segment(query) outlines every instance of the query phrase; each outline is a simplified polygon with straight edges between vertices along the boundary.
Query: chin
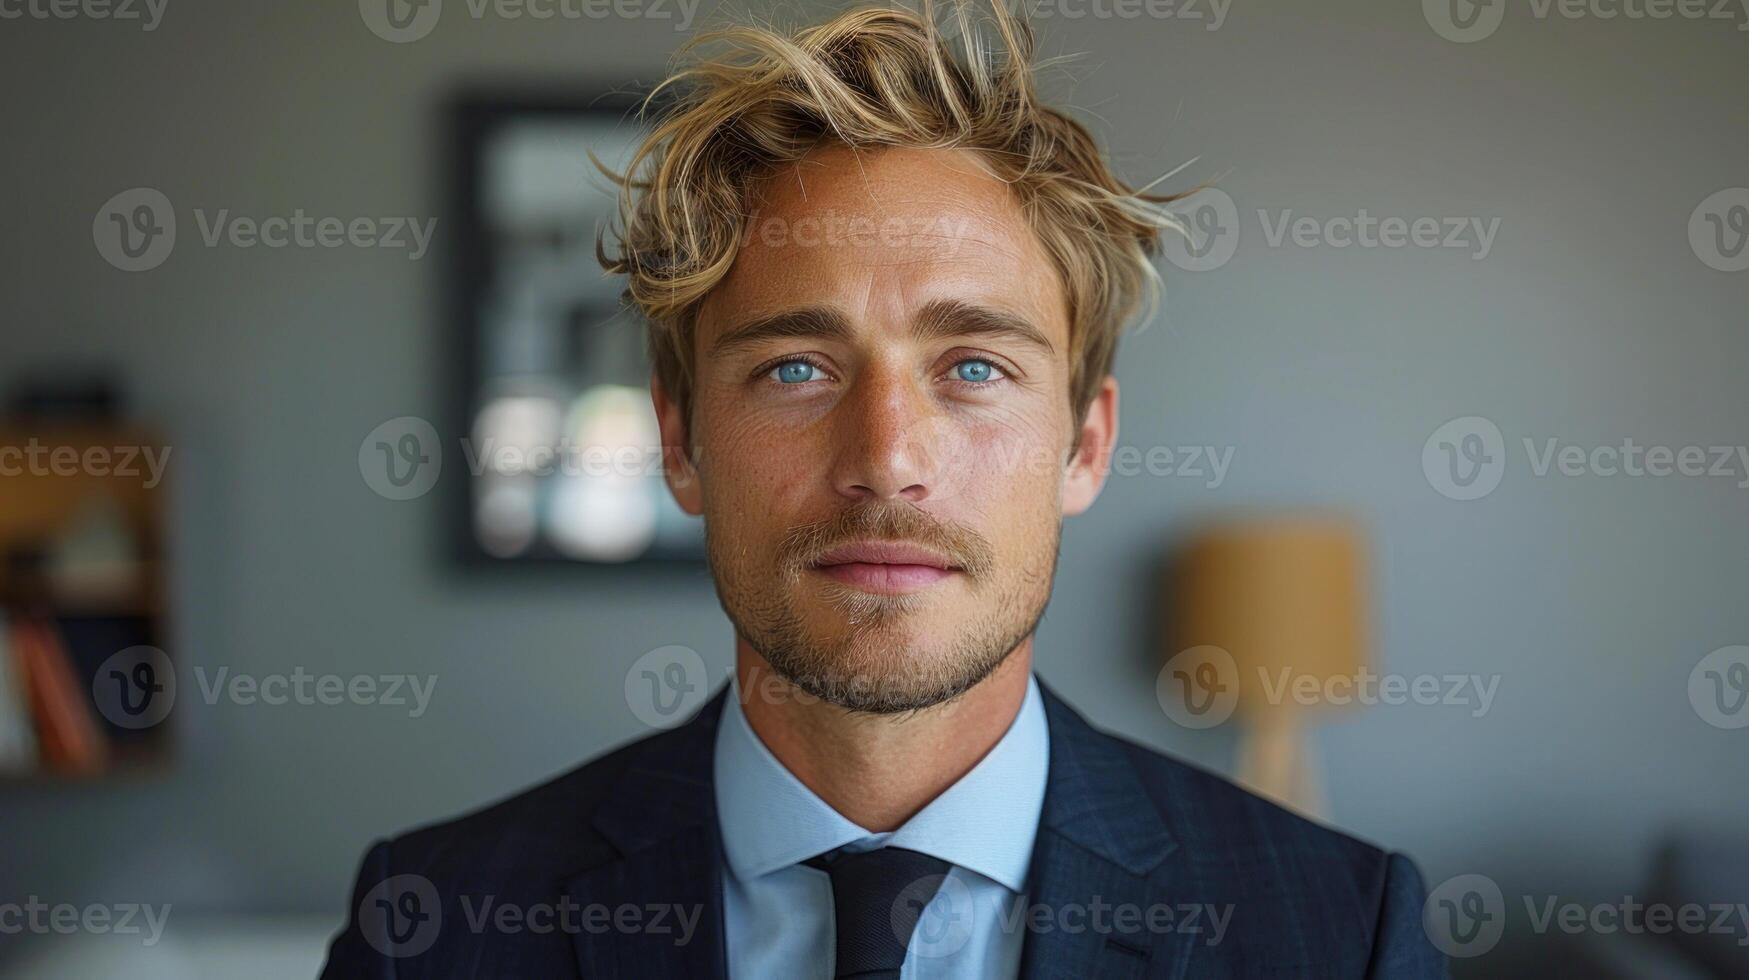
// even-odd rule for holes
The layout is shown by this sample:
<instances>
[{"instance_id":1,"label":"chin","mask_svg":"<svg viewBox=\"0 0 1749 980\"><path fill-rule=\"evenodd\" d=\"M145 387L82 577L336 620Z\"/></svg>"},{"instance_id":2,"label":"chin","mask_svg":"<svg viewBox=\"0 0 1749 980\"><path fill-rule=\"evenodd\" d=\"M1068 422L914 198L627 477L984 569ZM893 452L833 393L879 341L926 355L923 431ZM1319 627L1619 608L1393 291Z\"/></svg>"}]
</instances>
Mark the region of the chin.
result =
<instances>
[{"instance_id":1,"label":"chin","mask_svg":"<svg viewBox=\"0 0 1749 980\"><path fill-rule=\"evenodd\" d=\"M821 700L855 711L884 714L921 710L949 701L975 686L998 667L1004 656L967 656L966 638L921 624L867 627L843 624L815 633L799 646L772 649L765 655L777 673L801 690Z\"/></svg>"},{"instance_id":2,"label":"chin","mask_svg":"<svg viewBox=\"0 0 1749 980\"><path fill-rule=\"evenodd\" d=\"M914 665L898 666L883 665L878 667L862 668L847 667L826 673L799 676L790 680L800 689L821 700L849 710L875 714L895 714L930 708L955 698L974 685L976 679L963 680L940 677L937 671L918 671Z\"/></svg>"}]
</instances>

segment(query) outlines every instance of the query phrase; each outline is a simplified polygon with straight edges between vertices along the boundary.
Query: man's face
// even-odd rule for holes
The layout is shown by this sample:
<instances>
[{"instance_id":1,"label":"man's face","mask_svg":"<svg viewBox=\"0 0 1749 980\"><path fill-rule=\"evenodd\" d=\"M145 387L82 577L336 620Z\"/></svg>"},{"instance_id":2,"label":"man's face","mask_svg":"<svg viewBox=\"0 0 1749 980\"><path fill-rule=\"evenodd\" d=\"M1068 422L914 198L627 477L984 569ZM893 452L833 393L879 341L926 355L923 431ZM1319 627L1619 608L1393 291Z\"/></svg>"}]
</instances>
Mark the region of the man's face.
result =
<instances>
[{"instance_id":1,"label":"man's face","mask_svg":"<svg viewBox=\"0 0 1749 980\"><path fill-rule=\"evenodd\" d=\"M733 269L703 305L693 340L696 367L689 443L696 472L671 472L670 484L683 508L704 515L710 562L722 604L743 640L791 682L826 701L859 710L893 712L935 705L977 684L1032 632L1049 596L1063 515L1085 509L1096 495L1115 428L1115 382L1109 380L1085 420L1071 417L1068 312L1059 278L1008 189L963 151L893 149L856 153L834 146L814 153L765 184ZM660 389L655 397L667 446L687 446L686 420Z\"/></svg>"}]
</instances>

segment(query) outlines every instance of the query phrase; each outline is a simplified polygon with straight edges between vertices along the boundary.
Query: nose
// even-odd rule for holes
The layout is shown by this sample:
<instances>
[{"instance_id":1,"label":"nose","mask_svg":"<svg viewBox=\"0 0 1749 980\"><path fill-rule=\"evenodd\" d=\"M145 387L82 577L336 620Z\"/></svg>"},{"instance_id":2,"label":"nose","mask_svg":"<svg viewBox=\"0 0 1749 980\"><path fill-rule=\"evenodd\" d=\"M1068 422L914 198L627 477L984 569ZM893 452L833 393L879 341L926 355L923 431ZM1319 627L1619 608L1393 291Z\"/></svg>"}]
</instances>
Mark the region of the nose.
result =
<instances>
[{"instance_id":1,"label":"nose","mask_svg":"<svg viewBox=\"0 0 1749 980\"><path fill-rule=\"evenodd\" d=\"M900 370L876 368L864 372L834 408L833 436L837 444L832 477L835 490L849 500L892 499L919 503L931 496L941 464L941 434L946 424L937 407L915 381Z\"/></svg>"}]
</instances>

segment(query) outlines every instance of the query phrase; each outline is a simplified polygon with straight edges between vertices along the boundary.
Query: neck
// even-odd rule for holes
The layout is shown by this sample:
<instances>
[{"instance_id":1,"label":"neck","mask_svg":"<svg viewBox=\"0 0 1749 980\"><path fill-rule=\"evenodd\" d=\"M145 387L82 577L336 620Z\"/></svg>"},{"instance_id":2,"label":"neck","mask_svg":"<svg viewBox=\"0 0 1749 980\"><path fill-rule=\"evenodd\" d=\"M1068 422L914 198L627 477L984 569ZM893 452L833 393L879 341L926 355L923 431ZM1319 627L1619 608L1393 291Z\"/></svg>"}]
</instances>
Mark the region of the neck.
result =
<instances>
[{"instance_id":1,"label":"neck","mask_svg":"<svg viewBox=\"0 0 1749 980\"><path fill-rule=\"evenodd\" d=\"M776 674L764 658L738 636L736 666L742 709L753 731L780 762L808 788L847 819L875 833L893 831L970 771L1001 739L1016 718L1027 691L1031 667L1031 637L1022 641L993 673L957 699L922 710L894 715L874 715L850 711L806 694Z\"/></svg>"}]
</instances>

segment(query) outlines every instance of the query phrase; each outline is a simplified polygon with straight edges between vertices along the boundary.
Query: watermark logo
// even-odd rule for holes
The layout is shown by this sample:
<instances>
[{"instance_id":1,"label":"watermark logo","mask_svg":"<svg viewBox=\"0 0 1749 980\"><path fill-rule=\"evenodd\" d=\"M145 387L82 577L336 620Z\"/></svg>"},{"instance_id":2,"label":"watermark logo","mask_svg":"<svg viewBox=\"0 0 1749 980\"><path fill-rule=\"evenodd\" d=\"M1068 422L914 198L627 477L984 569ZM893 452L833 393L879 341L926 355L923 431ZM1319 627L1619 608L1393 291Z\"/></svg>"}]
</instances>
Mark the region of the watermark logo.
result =
<instances>
[{"instance_id":1,"label":"watermark logo","mask_svg":"<svg viewBox=\"0 0 1749 980\"><path fill-rule=\"evenodd\" d=\"M1687 690L1691 705L1698 716L1710 726L1727 730L1749 728L1749 645L1722 647L1702 658L1689 674Z\"/></svg>"},{"instance_id":2,"label":"watermark logo","mask_svg":"<svg viewBox=\"0 0 1749 980\"><path fill-rule=\"evenodd\" d=\"M610 478L668 477L684 484L696 473L703 453L696 447L677 457L660 445L585 443L563 438L555 442L520 443L489 437L478 440L468 436L459 439L462 463L471 475ZM946 498L969 489L975 481L989 482L996 473L1007 479L1024 475L1061 477L1071 462L1067 452L1038 446L974 443L971 434L950 419L939 415L920 418L908 425L897 447L919 472L930 475L933 496ZM1148 477L1199 481L1205 489L1216 490L1224 485L1236 456L1236 446L1207 444L1151 445L1119 444L1112 449L1104 472L1111 477ZM389 440L385 450L380 439L371 440L369 472L384 468L391 460L403 480L414 467L431 437L422 437L406 445L405 457L398 451L399 439ZM974 469L964 462L975 457L982 464ZM0 448L0 473L4 473L4 450Z\"/></svg>"},{"instance_id":3,"label":"watermark logo","mask_svg":"<svg viewBox=\"0 0 1749 980\"><path fill-rule=\"evenodd\" d=\"M1257 208L1254 214L1268 249L1396 249L1453 250L1467 253L1473 261L1486 260L1502 225L1500 217L1377 215L1363 207L1353 213L1320 217L1297 213L1293 208ZM1163 249L1169 261L1184 271L1207 271L1221 267L1236 254L1243 219L1233 198L1221 190L1207 189L1174 204L1172 210L1183 227L1183 233L1166 236Z\"/></svg>"},{"instance_id":4,"label":"watermark logo","mask_svg":"<svg viewBox=\"0 0 1749 980\"><path fill-rule=\"evenodd\" d=\"M1505 900L1499 885L1486 875L1464 874L1447 880L1429 893L1423 907L1423 926L1431 942L1446 955L1456 958L1468 958L1486 954L1498 944L1505 930Z\"/></svg>"},{"instance_id":5,"label":"watermark logo","mask_svg":"<svg viewBox=\"0 0 1749 980\"><path fill-rule=\"evenodd\" d=\"M1722 937L1740 947L1749 946L1749 905L1742 903L1683 903L1647 902L1628 894L1616 900L1588 904L1565 900L1557 896L1525 894L1514 899L1521 901L1531 934L1541 936L1556 932L1572 935L1668 935L1674 933ZM1464 874L1445 881L1429 894L1423 909L1423 926L1433 945L1453 958L1472 958L1486 954L1497 946L1506 928L1506 900L1497 883L1481 874Z\"/></svg>"},{"instance_id":6,"label":"watermark logo","mask_svg":"<svg viewBox=\"0 0 1749 980\"><path fill-rule=\"evenodd\" d=\"M100 714L109 722L125 729L135 730L149 728L160 723L169 715L176 699L176 678L173 665L165 652L152 646L141 645L127 648L107 658L99 667L92 680L93 700Z\"/></svg>"},{"instance_id":7,"label":"watermark logo","mask_svg":"<svg viewBox=\"0 0 1749 980\"><path fill-rule=\"evenodd\" d=\"M1695 255L1709 267L1722 272L1738 272L1749 269L1749 188L1736 187L1718 191L1705 198L1691 213L1688 224L1688 238Z\"/></svg>"},{"instance_id":8,"label":"watermark logo","mask_svg":"<svg viewBox=\"0 0 1749 980\"><path fill-rule=\"evenodd\" d=\"M1193 272L1209 271L1225 265L1236 253L1240 230L1240 220L1237 205L1232 197L1219 189L1210 188L1199 191L1169 208L1183 225L1183 233L1164 235L1162 249L1167 259L1181 270Z\"/></svg>"},{"instance_id":9,"label":"watermark logo","mask_svg":"<svg viewBox=\"0 0 1749 980\"><path fill-rule=\"evenodd\" d=\"M101 257L115 268L128 273L153 270L169 258L176 241L176 217L174 209L166 195L154 188L138 187L115 194L99 209L93 221L93 241Z\"/></svg>"},{"instance_id":10,"label":"watermark logo","mask_svg":"<svg viewBox=\"0 0 1749 980\"><path fill-rule=\"evenodd\" d=\"M1156 679L1156 697L1163 711L1176 723L1191 730L1217 727L1231 717L1238 704L1240 681L1238 667L1232 655L1226 649L1212 645L1201 645L1188 648L1172 657L1160 670Z\"/></svg>"},{"instance_id":11,"label":"watermark logo","mask_svg":"<svg viewBox=\"0 0 1749 980\"><path fill-rule=\"evenodd\" d=\"M673 21L677 32L689 31L698 13L700 0L463 0L467 15L476 22L490 17L507 21L602 21L607 19ZM392 43L411 43L429 35L441 17L443 0L359 0L361 19L373 34Z\"/></svg>"},{"instance_id":12,"label":"watermark logo","mask_svg":"<svg viewBox=\"0 0 1749 980\"><path fill-rule=\"evenodd\" d=\"M690 648L678 645L669 645L650 650L635 660L627 672L624 683L626 703L638 720L654 728L666 729L675 727L687 720L706 700L709 690L708 672L702 657Z\"/></svg>"},{"instance_id":13,"label":"watermark logo","mask_svg":"<svg viewBox=\"0 0 1749 980\"><path fill-rule=\"evenodd\" d=\"M427 421L415 416L402 416L383 422L370 432L359 445L358 464L361 475L370 489L386 499L399 501L420 498L435 486L442 466L442 449L436 429Z\"/></svg>"},{"instance_id":14,"label":"watermark logo","mask_svg":"<svg viewBox=\"0 0 1749 980\"><path fill-rule=\"evenodd\" d=\"M1156 677L1156 697L1163 711L1179 725L1195 730L1217 726L1233 715L1243 690L1252 702L1303 707L1392 706L1412 705L1468 708L1471 717L1480 718L1489 713L1499 690L1501 676L1476 674L1417 674L1379 673L1364 667L1352 673L1318 674L1298 671L1292 666L1255 666L1256 682L1251 686L1229 651L1216 645L1193 646L1171 658Z\"/></svg>"},{"instance_id":15,"label":"watermark logo","mask_svg":"<svg viewBox=\"0 0 1749 980\"><path fill-rule=\"evenodd\" d=\"M437 218L312 216L299 207L289 215L250 216L233 214L228 207L212 211L197 207L192 212L202 245L208 248L327 249L346 247L407 251L410 262L425 256L435 235ZM141 187L116 194L99 209L93 221L93 240L100 255L115 268L129 272L141 272L156 268L168 259L177 242L177 215L168 197L156 189Z\"/></svg>"},{"instance_id":16,"label":"watermark logo","mask_svg":"<svg viewBox=\"0 0 1749 980\"><path fill-rule=\"evenodd\" d=\"M443 0L359 0L360 15L367 27L378 37L392 43L408 43L422 39L433 30L441 16Z\"/></svg>"},{"instance_id":17,"label":"watermark logo","mask_svg":"<svg viewBox=\"0 0 1749 980\"><path fill-rule=\"evenodd\" d=\"M1434 431L1424 444L1422 455L1423 472L1430 485L1441 494L1453 500L1473 500L1486 496L1497 488L1505 472L1506 454L1503 433L1491 420L1477 415L1450 420Z\"/></svg>"},{"instance_id":18,"label":"watermark logo","mask_svg":"<svg viewBox=\"0 0 1749 980\"><path fill-rule=\"evenodd\" d=\"M1499 28L1504 19L1507 0L1423 0L1422 4L1424 16L1428 23L1441 38L1457 43L1469 43L1486 39Z\"/></svg>"},{"instance_id":19,"label":"watermark logo","mask_svg":"<svg viewBox=\"0 0 1749 980\"><path fill-rule=\"evenodd\" d=\"M1580 19L1642 21L1678 19L1687 20L1715 20L1731 22L1738 31L1749 30L1749 4L1742 0L1530 0L1525 6L1535 21L1546 21L1554 17L1566 20ZM1506 12L1507 0L1423 0L1423 13L1428 23L1440 37L1456 43L1469 43L1486 39L1500 27Z\"/></svg>"},{"instance_id":20,"label":"watermark logo","mask_svg":"<svg viewBox=\"0 0 1749 980\"><path fill-rule=\"evenodd\" d=\"M379 883L364 896L357 911L360 931L368 944L380 954L392 958L402 958L422 954L434 944L442 928L442 907L435 884L420 874L403 874L390 877Z\"/></svg>"},{"instance_id":21,"label":"watermark logo","mask_svg":"<svg viewBox=\"0 0 1749 980\"><path fill-rule=\"evenodd\" d=\"M1520 441L1533 478L1665 478L1674 476L1731 480L1737 489L1749 489L1749 446L1641 444L1630 437L1615 443L1588 445L1566 443L1554 436L1540 438L1527 436ZM1507 466L1507 450L1499 428L1485 417L1471 416L1445 422L1427 439L1422 452L1423 472L1431 487L1453 500L1475 500L1496 490Z\"/></svg>"},{"instance_id":22,"label":"watermark logo","mask_svg":"<svg viewBox=\"0 0 1749 980\"><path fill-rule=\"evenodd\" d=\"M900 442L899 452L929 483L932 498L949 499L960 494L981 471L965 465L965 460L977 458L964 426L940 415L926 415L907 425ZM1003 468L1002 472L1013 472L1013 466Z\"/></svg>"},{"instance_id":23,"label":"watermark logo","mask_svg":"<svg viewBox=\"0 0 1749 980\"><path fill-rule=\"evenodd\" d=\"M969 940L973 930L976 910L969 889L953 875L926 875L906 886L895 899L890 914L890 923L900 943L909 945L910 954L923 958L944 958L959 952Z\"/></svg>"}]
</instances>

